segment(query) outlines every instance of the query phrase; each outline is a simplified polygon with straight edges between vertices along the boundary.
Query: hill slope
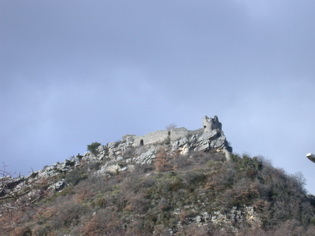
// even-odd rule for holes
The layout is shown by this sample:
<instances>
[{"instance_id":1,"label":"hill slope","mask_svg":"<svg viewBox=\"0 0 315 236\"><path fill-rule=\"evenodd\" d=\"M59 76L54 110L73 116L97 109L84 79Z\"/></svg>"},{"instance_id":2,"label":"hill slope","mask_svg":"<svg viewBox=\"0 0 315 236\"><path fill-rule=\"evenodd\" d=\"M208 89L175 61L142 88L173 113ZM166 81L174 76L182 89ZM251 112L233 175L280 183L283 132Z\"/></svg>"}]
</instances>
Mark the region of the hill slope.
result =
<instances>
[{"instance_id":1,"label":"hill slope","mask_svg":"<svg viewBox=\"0 0 315 236\"><path fill-rule=\"evenodd\" d=\"M89 152L45 168L26 177L16 178L5 177L1 178L0 205L0 229L2 235L315 235L315 198L307 194L303 186L303 178L299 175L287 175L283 170L272 167L269 162L260 157L239 156L229 153L228 158L221 146L216 146L204 145L203 134L199 132L188 132L176 139L165 139L147 144L135 145L129 143L131 138L141 141L133 136L126 137L121 141L103 146L98 143L89 144ZM222 140L221 131L214 137ZM217 143L214 138L205 140Z\"/></svg>"}]
</instances>

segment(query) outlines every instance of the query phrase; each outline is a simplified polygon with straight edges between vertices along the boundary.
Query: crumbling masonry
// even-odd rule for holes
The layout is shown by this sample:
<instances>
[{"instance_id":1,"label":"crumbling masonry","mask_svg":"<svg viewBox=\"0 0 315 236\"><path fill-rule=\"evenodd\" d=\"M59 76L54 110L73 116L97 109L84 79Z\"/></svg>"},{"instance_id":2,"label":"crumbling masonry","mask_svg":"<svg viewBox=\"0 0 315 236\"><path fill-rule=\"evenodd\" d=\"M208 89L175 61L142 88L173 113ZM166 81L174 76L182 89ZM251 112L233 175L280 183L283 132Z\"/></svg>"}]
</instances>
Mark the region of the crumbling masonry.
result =
<instances>
[{"instance_id":1,"label":"crumbling masonry","mask_svg":"<svg viewBox=\"0 0 315 236\"><path fill-rule=\"evenodd\" d=\"M185 128L174 128L170 130L162 130L149 133L143 136L130 135L126 135L122 138L128 145L136 147L144 145L163 144L167 143L172 145L173 149L186 150L194 150L203 151L214 150L224 152L227 160L229 160L232 149L227 141L225 136L222 130L222 125L217 116L210 118L206 115L203 119L203 128L195 130L188 130Z\"/></svg>"}]
</instances>

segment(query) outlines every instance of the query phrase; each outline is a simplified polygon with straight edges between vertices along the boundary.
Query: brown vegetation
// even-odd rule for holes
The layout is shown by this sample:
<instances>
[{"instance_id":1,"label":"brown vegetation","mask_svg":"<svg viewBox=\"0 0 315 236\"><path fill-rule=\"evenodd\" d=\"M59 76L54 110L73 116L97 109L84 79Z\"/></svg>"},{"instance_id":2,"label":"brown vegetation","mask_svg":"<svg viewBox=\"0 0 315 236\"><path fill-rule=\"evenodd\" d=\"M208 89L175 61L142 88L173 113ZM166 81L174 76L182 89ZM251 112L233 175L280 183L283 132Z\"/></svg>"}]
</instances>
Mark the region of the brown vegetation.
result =
<instances>
[{"instance_id":1,"label":"brown vegetation","mask_svg":"<svg viewBox=\"0 0 315 236\"><path fill-rule=\"evenodd\" d=\"M155 162L151 165L136 166L134 172L124 172L109 176L96 176L94 171L88 172L84 166L59 175L67 181L68 186L63 190L39 199L31 206L13 211L7 211L3 207L8 202L1 199L0 229L3 235L61 235L65 234L76 235L216 235L235 235L235 231L223 225L218 225L209 220L203 220L201 225L194 219L203 212L211 214L216 211L227 212L233 207L240 209L245 206L253 206L261 221L259 227L244 223L233 222L233 227L238 230L238 235L311 235L315 230L314 206L310 202L303 187L303 178L299 175L287 175L283 170L274 168L268 162L261 158L252 158L245 155L241 157L234 155L231 161L225 163L222 154L197 152L183 156L162 147L156 156ZM16 207L20 199L9 200L11 205Z\"/></svg>"}]
</instances>

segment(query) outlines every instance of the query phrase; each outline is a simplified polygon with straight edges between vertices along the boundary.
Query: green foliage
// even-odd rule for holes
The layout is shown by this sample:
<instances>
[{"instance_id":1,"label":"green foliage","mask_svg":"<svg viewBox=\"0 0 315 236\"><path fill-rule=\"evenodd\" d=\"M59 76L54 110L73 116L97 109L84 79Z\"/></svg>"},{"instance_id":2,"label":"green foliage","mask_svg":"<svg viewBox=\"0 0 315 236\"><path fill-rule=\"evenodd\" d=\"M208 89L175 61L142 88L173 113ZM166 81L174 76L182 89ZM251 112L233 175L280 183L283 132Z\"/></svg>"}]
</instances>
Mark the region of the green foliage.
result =
<instances>
[{"instance_id":1,"label":"green foliage","mask_svg":"<svg viewBox=\"0 0 315 236\"><path fill-rule=\"evenodd\" d=\"M98 148L101 144L97 142L95 142L91 143L91 144L87 146L87 150L91 152L92 154L96 156L98 153Z\"/></svg>"},{"instance_id":2,"label":"green foliage","mask_svg":"<svg viewBox=\"0 0 315 236\"><path fill-rule=\"evenodd\" d=\"M65 175L65 182L71 185L76 185L81 181L88 178L88 174L86 169L75 169L69 172Z\"/></svg>"}]
</instances>

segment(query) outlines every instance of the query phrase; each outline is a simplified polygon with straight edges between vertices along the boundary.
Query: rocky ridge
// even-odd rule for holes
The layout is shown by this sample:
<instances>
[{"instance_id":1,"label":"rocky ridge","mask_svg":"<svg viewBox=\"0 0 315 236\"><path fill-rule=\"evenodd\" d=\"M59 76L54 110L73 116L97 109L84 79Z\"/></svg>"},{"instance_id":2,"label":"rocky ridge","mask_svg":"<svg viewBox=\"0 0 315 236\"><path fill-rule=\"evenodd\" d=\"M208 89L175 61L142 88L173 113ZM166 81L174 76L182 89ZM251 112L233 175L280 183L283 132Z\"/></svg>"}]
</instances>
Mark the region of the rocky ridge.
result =
<instances>
[{"instance_id":1,"label":"rocky ridge","mask_svg":"<svg viewBox=\"0 0 315 236\"><path fill-rule=\"evenodd\" d=\"M95 173L95 175L110 175L126 171L133 171L136 165L141 165L152 164L161 147L168 151L183 155L196 151L213 151L224 154L226 160L229 160L232 150L222 130L222 126L217 117L211 118L205 116L203 119L203 128L191 131L184 128L174 128L167 130L153 132L143 136L127 135L123 136L122 140L115 142L110 142L105 145L99 145L93 154L92 152L87 152L83 155L79 154L68 159L63 162L58 162L52 165L44 167L42 170L34 172L26 177L4 177L0 178L0 199L12 198L20 197L28 199L30 201L35 201L50 193L61 191L69 184L63 179L58 178L61 175L73 171L83 165L99 165L99 169ZM211 221L221 223L226 221L226 215L222 215L218 212L212 216ZM204 217L209 213L205 213L201 216L196 217L195 221L200 223L210 221L210 217ZM49 186L43 189L38 187L42 185ZM247 216L247 213L242 214Z\"/></svg>"},{"instance_id":2,"label":"rocky ridge","mask_svg":"<svg viewBox=\"0 0 315 236\"><path fill-rule=\"evenodd\" d=\"M272 205L269 201L269 195L266 195L263 201L256 199L267 191L270 173L275 172L275 177L283 174L267 166L263 167L262 161L246 157L240 158L232 154L232 150L222 130L222 126L217 117L211 118L206 116L203 120L202 129L190 130L183 128L174 128L153 132L142 136L130 135L124 135L120 141L94 145L94 149L84 154L79 154L59 163L48 166L26 177L20 177L14 178L7 175L0 179L0 223L5 213L14 209L23 209L43 200L52 199L56 196L65 195L72 191L81 196L78 192L87 190L78 188L78 182L85 180L92 186L94 178L100 182L100 186L107 185L111 180L121 178L122 183L116 184L117 189L124 189L112 201L116 201L118 197L129 202L123 210L130 211L131 222L136 219L144 219L148 217L139 210L137 215L132 215L133 203L150 201L152 222L156 221L155 214L169 214L170 219L177 219L173 226L168 228L166 235L174 235L178 232L186 231L189 225L194 225L201 229L219 228L235 234L241 229L247 228L258 229L266 223L266 217L263 213ZM84 208L86 204L96 212L103 211L93 205L104 207L104 193L109 190L98 193L98 187L93 191L92 200L84 202L83 206L76 206ZM136 187L139 182L147 187L140 186L141 189L149 189L150 194L147 198L133 199L134 195L128 195L129 191L140 190ZM166 159L171 158L174 166L170 169L159 170L156 166L161 157ZM158 227L152 231L154 235L159 235ZM91 212L91 220L98 215ZM113 193L109 193L105 199L110 199ZM150 167L149 171L138 171ZM269 172L263 176L262 171ZM184 169L188 162L190 166ZM195 169L192 163L197 163ZM54 218L58 219L58 212ZM194 193L189 192L193 188ZM156 213L154 209L160 209ZM182 199L189 196L189 199ZM265 177L267 181L262 181ZM254 182L250 181L256 178Z\"/></svg>"},{"instance_id":3,"label":"rocky ridge","mask_svg":"<svg viewBox=\"0 0 315 236\"><path fill-rule=\"evenodd\" d=\"M151 164L155 158L157 153L162 146L170 151L175 151L182 155L187 154L192 151L214 151L224 153L226 160L229 160L232 150L222 130L222 125L219 121L218 117L210 118L206 115L203 119L203 128L191 131L184 128L174 128L167 130L158 131L147 134L143 136L129 135L122 136L122 140L115 142L110 142L105 145L99 145L94 154L87 152L83 155L79 154L68 159L61 163L58 162L52 165L44 167L42 170L34 172L27 177L19 177L15 178L9 177L4 177L0 179L0 197L21 192L27 186L27 188L37 181L57 176L61 173L65 173L79 167L84 163L101 163L101 169L95 174L103 175L116 173L122 171L133 170L134 166L138 164L142 165L147 164ZM62 180L58 180L57 182L52 184L49 188L59 191L68 184Z\"/></svg>"}]
</instances>

